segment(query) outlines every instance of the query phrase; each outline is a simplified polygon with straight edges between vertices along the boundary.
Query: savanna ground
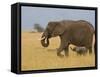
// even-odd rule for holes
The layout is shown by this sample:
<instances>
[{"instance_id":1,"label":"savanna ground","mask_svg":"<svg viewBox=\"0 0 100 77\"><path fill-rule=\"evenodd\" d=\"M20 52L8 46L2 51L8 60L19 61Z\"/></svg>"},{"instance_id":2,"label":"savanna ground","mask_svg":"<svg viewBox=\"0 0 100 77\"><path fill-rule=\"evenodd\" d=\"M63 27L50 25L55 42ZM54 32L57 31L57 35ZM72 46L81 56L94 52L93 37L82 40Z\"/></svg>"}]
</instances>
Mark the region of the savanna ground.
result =
<instances>
[{"instance_id":1,"label":"savanna ground","mask_svg":"<svg viewBox=\"0 0 100 77\"><path fill-rule=\"evenodd\" d=\"M85 56L80 56L76 54L78 53L73 52L70 48L69 46L69 50L69 57L65 57L65 56L62 58L58 57L57 54L56 48L58 48L60 43L59 37L52 38L50 39L50 43L49 47L46 48L42 47L39 39L40 39L42 33L34 33L26 32L22 32L22 46L21 50L22 48L21 55L21 62L22 60L21 65L22 69L20 70L34 70L49 69L64 68L68 68L83 67L88 67L95 66L95 56L93 52L90 56L88 52ZM69 45L72 47L74 47L73 45ZM63 52L62 54L64 54Z\"/></svg>"}]
</instances>

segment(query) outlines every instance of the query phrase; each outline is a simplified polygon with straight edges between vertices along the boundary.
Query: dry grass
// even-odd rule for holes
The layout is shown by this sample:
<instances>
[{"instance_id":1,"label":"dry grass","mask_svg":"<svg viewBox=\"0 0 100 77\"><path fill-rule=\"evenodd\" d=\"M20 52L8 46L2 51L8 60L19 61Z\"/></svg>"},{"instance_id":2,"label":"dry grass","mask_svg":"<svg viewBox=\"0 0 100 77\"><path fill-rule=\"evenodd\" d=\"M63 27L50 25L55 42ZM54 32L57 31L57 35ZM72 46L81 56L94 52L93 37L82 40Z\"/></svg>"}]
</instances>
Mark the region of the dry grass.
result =
<instances>
[{"instance_id":1,"label":"dry grass","mask_svg":"<svg viewBox=\"0 0 100 77\"><path fill-rule=\"evenodd\" d=\"M93 52L91 55L88 54L84 56L79 56L69 48L69 57L65 57L61 58L57 56L57 53L56 48L60 47L59 46L60 41L58 37L57 37L50 39L50 44L48 48L45 48L41 46L39 38L41 37L41 33L33 33L23 32L22 35L22 49L21 54L22 52L21 56L22 64L21 63L22 70L33 70L48 69L63 68L67 68L82 67L88 67L95 66L95 56ZM72 46L74 45L69 45Z\"/></svg>"}]
</instances>

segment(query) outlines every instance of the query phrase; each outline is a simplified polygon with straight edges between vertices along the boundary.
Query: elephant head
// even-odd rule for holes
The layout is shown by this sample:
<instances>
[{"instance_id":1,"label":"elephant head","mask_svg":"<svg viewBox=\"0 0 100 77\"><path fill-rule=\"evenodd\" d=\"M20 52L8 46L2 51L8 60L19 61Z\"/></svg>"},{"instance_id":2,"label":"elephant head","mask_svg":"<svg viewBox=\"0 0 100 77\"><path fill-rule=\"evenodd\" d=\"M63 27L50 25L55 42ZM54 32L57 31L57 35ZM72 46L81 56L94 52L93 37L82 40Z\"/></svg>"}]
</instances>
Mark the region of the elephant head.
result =
<instances>
[{"instance_id":1,"label":"elephant head","mask_svg":"<svg viewBox=\"0 0 100 77\"><path fill-rule=\"evenodd\" d=\"M65 30L65 28L61 26L63 26L61 22L49 22L44 32L44 34L43 32L41 39L42 37L41 42L42 46L44 47L48 47L49 45L49 39L52 37L60 36L62 33L63 35L63 33Z\"/></svg>"}]
</instances>

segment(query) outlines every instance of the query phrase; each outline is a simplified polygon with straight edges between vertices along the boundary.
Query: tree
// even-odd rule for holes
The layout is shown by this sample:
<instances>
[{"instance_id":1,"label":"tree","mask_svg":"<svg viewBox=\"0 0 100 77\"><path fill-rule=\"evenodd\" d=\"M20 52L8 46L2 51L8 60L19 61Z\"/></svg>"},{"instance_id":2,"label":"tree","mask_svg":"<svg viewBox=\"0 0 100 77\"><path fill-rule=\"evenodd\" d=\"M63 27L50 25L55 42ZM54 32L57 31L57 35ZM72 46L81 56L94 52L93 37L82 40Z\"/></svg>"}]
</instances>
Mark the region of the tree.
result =
<instances>
[{"instance_id":1,"label":"tree","mask_svg":"<svg viewBox=\"0 0 100 77\"><path fill-rule=\"evenodd\" d=\"M38 32L43 32L44 30L44 28L39 25L41 24L35 23L33 29Z\"/></svg>"}]
</instances>

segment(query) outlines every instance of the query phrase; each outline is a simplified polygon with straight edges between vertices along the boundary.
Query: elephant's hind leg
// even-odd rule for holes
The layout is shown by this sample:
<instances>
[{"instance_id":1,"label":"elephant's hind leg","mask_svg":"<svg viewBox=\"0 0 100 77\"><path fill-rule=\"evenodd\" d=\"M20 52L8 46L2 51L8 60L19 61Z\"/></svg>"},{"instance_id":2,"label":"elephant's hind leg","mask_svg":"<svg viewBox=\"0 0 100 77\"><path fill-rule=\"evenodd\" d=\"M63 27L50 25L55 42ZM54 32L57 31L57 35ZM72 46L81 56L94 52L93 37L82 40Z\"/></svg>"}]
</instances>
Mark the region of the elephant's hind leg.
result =
<instances>
[{"instance_id":1,"label":"elephant's hind leg","mask_svg":"<svg viewBox=\"0 0 100 77\"><path fill-rule=\"evenodd\" d=\"M89 47L89 54L92 54L92 47Z\"/></svg>"},{"instance_id":2,"label":"elephant's hind leg","mask_svg":"<svg viewBox=\"0 0 100 77\"><path fill-rule=\"evenodd\" d=\"M64 47L65 56L68 57L69 56L69 52L67 46L65 49Z\"/></svg>"},{"instance_id":3,"label":"elephant's hind leg","mask_svg":"<svg viewBox=\"0 0 100 77\"><path fill-rule=\"evenodd\" d=\"M68 51L69 44L64 48L65 56L68 57L69 55L69 49Z\"/></svg>"}]
</instances>

